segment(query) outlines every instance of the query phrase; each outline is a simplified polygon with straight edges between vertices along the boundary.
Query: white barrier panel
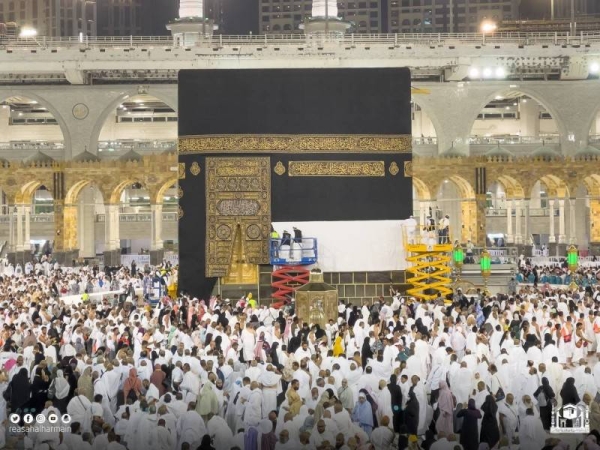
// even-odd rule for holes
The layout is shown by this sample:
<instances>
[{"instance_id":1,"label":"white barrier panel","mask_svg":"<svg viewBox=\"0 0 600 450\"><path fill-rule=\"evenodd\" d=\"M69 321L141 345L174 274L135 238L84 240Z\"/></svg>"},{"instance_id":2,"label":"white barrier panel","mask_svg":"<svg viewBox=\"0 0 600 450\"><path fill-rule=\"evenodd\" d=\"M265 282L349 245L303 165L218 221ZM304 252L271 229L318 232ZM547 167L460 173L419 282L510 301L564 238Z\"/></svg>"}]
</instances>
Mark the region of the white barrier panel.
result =
<instances>
[{"instance_id":1,"label":"white barrier panel","mask_svg":"<svg viewBox=\"0 0 600 450\"><path fill-rule=\"evenodd\" d=\"M97 292L89 294L90 296L90 302L95 303L100 303L104 298L111 299L116 295L120 295L124 291L120 290L118 291L111 291ZM67 305L79 304L82 300L81 301L82 294L75 295L61 296L60 299ZM142 287L135 290L136 295L142 295L143 291Z\"/></svg>"},{"instance_id":2,"label":"white barrier panel","mask_svg":"<svg viewBox=\"0 0 600 450\"><path fill-rule=\"evenodd\" d=\"M150 255L146 254L138 255L140 254L129 254L125 255L121 255L121 265L129 267L134 260L139 268L140 268L146 265L150 265ZM163 259L169 262L172 266L179 265L179 254L166 254Z\"/></svg>"},{"instance_id":3,"label":"white barrier panel","mask_svg":"<svg viewBox=\"0 0 600 450\"><path fill-rule=\"evenodd\" d=\"M124 266L131 266L132 262L135 261L139 269L140 268L146 265L150 265L150 255L126 254L128 255L121 255L121 264Z\"/></svg>"},{"instance_id":4,"label":"white barrier panel","mask_svg":"<svg viewBox=\"0 0 600 450\"><path fill-rule=\"evenodd\" d=\"M273 223L274 228L281 235L285 229L293 235L293 227L299 228L304 236L318 239L318 265L321 270L328 272L374 271L403 270L406 266L404 252L402 228L404 221L333 221L329 222L283 222Z\"/></svg>"}]
</instances>

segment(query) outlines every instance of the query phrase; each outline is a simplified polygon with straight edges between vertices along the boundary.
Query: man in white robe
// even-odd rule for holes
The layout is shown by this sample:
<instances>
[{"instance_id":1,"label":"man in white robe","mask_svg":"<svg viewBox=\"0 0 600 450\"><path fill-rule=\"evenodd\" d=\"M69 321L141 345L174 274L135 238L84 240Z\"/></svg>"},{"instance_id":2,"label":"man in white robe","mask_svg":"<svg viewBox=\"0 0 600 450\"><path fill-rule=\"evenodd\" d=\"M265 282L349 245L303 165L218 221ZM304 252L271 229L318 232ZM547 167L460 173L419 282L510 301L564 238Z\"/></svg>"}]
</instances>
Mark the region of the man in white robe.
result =
<instances>
[{"instance_id":1,"label":"man in white robe","mask_svg":"<svg viewBox=\"0 0 600 450\"><path fill-rule=\"evenodd\" d=\"M225 419L217 415L209 414L209 419L206 426L208 433L213 441L213 445L215 449L230 449L233 438L233 434Z\"/></svg>"},{"instance_id":2,"label":"man in white robe","mask_svg":"<svg viewBox=\"0 0 600 450\"><path fill-rule=\"evenodd\" d=\"M91 431L92 405L88 398L82 395L77 395L71 399L67 406L67 413L70 415L72 422L77 422L81 424L82 432Z\"/></svg>"},{"instance_id":3,"label":"man in white robe","mask_svg":"<svg viewBox=\"0 0 600 450\"><path fill-rule=\"evenodd\" d=\"M191 401L195 402L200 391L200 378L195 374L191 370L190 365L186 363L183 368L184 375L183 380L180 386L180 390L184 393L184 400L187 404Z\"/></svg>"},{"instance_id":4,"label":"man in white robe","mask_svg":"<svg viewBox=\"0 0 600 450\"><path fill-rule=\"evenodd\" d=\"M514 397L511 393L507 393L505 401L498 404L498 409L504 430L508 439L509 444L513 442L513 439L516 435L519 424L519 418L518 409L514 401Z\"/></svg>"},{"instance_id":5,"label":"man in white robe","mask_svg":"<svg viewBox=\"0 0 600 450\"><path fill-rule=\"evenodd\" d=\"M391 450L395 435L394 431L389 427L390 418L388 416L384 416L381 420L379 426L372 431L371 436L371 442L374 446L376 450Z\"/></svg>"},{"instance_id":6,"label":"man in white robe","mask_svg":"<svg viewBox=\"0 0 600 450\"><path fill-rule=\"evenodd\" d=\"M247 401L244 413L244 422L246 427L257 426L260 421L262 417L262 405L263 401L262 397L262 393L258 386L258 382L252 382L250 386L251 391Z\"/></svg>"},{"instance_id":7,"label":"man in white robe","mask_svg":"<svg viewBox=\"0 0 600 450\"><path fill-rule=\"evenodd\" d=\"M547 436L540 419L534 415L533 409L529 408L526 412L526 416L520 421L519 434L519 448L524 449L535 449L544 447Z\"/></svg>"},{"instance_id":8,"label":"man in white robe","mask_svg":"<svg viewBox=\"0 0 600 450\"><path fill-rule=\"evenodd\" d=\"M469 369L465 363L461 363L461 367L456 373L456 374L450 381L452 387L452 391L456 398L457 403L461 404L466 405L471 394L471 390L473 383L473 372Z\"/></svg>"},{"instance_id":9,"label":"man in white robe","mask_svg":"<svg viewBox=\"0 0 600 450\"><path fill-rule=\"evenodd\" d=\"M196 406L195 402L191 402L188 407L188 411L179 418L177 425L177 434L179 438L177 444L177 448L181 448L181 445L185 442L189 443L191 447L195 443L199 443L204 435L206 434L207 430L204 422L200 415L195 410Z\"/></svg>"},{"instance_id":10,"label":"man in white robe","mask_svg":"<svg viewBox=\"0 0 600 450\"><path fill-rule=\"evenodd\" d=\"M263 411L263 418L267 417L270 411L273 411L277 409L277 396L280 389L280 383L281 375L276 374L272 365L269 364L266 371L258 377L258 381L262 388L263 399L263 403L262 407Z\"/></svg>"}]
</instances>

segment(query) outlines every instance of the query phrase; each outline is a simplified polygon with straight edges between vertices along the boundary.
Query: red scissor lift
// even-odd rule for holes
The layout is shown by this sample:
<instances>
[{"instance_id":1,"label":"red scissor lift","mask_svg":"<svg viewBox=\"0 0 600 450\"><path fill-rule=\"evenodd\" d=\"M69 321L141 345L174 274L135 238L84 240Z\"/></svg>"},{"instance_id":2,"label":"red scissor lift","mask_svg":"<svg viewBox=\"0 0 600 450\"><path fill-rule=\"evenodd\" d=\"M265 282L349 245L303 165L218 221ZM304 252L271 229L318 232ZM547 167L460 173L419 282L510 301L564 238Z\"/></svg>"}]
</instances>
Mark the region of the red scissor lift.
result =
<instances>
[{"instance_id":1,"label":"red scissor lift","mask_svg":"<svg viewBox=\"0 0 600 450\"><path fill-rule=\"evenodd\" d=\"M272 307L277 308L281 308L290 302L294 292L297 288L308 283L309 279L310 271L306 269L306 266L317 263L317 240L314 238L302 238L302 250L295 249L290 251L300 251L302 255L301 258L293 259L285 257L280 250L281 239L271 239L270 247L271 249L271 263L275 269L272 274L272 284L273 292L272 296L274 300Z\"/></svg>"}]
</instances>

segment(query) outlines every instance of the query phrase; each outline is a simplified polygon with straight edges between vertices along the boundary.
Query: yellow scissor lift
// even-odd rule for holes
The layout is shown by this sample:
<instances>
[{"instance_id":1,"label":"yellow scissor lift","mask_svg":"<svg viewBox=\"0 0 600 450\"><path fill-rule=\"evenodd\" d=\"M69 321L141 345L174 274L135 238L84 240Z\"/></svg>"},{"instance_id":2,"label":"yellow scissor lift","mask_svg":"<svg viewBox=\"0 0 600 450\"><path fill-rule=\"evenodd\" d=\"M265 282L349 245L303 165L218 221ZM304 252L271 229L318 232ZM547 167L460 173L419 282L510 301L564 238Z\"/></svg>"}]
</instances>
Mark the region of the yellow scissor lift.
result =
<instances>
[{"instance_id":1,"label":"yellow scissor lift","mask_svg":"<svg viewBox=\"0 0 600 450\"><path fill-rule=\"evenodd\" d=\"M403 231L404 245L407 256L406 260L409 265L405 271L411 275L405 280L414 287L406 291L408 295L424 301L433 300L440 296L444 297L453 293L450 264L453 246L449 235L446 243L438 244L437 232L426 232L422 235L418 227L409 230L404 226Z\"/></svg>"}]
</instances>

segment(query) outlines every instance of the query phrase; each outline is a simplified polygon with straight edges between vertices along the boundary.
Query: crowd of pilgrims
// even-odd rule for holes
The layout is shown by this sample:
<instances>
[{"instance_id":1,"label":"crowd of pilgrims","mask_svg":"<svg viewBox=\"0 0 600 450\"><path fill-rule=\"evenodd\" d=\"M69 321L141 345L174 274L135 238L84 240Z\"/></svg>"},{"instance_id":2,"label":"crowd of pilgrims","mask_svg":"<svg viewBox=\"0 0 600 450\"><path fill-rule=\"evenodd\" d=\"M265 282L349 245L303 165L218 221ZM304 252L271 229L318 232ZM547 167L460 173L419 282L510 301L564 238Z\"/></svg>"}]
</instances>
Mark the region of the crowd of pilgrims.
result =
<instances>
[{"instance_id":1,"label":"crowd of pilgrims","mask_svg":"<svg viewBox=\"0 0 600 450\"><path fill-rule=\"evenodd\" d=\"M535 285L568 285L573 282L589 290L594 288L600 284L600 265L598 265L596 256L593 259L594 265L586 267L582 265L573 273L569 270L566 259L559 263L535 264L531 259L521 256L519 259L519 269L516 274L515 278L518 283L527 283Z\"/></svg>"},{"instance_id":2,"label":"crowd of pilgrims","mask_svg":"<svg viewBox=\"0 0 600 450\"><path fill-rule=\"evenodd\" d=\"M155 306L128 290L133 284L142 287L145 274L126 268L106 272L87 267L76 272L53 267L46 273L3 274L0 283L0 346L0 447L42 450L231 450L370 450L409 449L414 450L567 449L570 443L564 436L549 434L553 407L584 404L589 408L590 434L577 436L570 449L600 450L600 395L600 363L592 364L600 350L600 292L518 288L513 293L486 298L479 293L470 296L458 291L451 301L412 302L391 291L390 297L371 304L354 306L339 302L339 316L322 327L294 315L292 309L278 310L258 303L249 295L233 302L217 296L204 301L185 295L174 299L165 297ZM60 296L61 287L74 281L97 283L98 278L119 286L125 294L99 303L81 301L67 306ZM42 428L13 434L9 414L69 415L68 431Z\"/></svg>"}]
</instances>

